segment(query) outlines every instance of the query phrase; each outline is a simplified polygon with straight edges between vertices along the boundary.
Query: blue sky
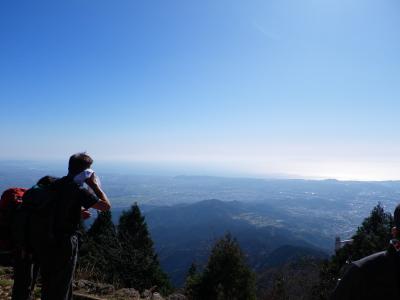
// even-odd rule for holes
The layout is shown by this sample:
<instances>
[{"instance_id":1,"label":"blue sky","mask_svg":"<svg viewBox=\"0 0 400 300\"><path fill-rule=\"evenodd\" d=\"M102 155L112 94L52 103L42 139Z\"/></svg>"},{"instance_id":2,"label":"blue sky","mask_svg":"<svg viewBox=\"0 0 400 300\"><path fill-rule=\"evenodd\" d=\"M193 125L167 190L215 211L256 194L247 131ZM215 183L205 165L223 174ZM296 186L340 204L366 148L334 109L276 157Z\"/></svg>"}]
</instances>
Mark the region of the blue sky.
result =
<instances>
[{"instance_id":1,"label":"blue sky","mask_svg":"<svg viewBox=\"0 0 400 300\"><path fill-rule=\"evenodd\" d=\"M188 167L186 172L236 174L259 176L277 175L313 178L366 179L400 179L399 139L400 111L400 3L396 0L373 1L369 0L282 0L260 1L212 0L193 1L183 0L119 0L17 1L5 0L0 3L0 129L2 142L0 159L62 159L74 152L86 150L99 160L145 162Z\"/></svg>"}]
</instances>

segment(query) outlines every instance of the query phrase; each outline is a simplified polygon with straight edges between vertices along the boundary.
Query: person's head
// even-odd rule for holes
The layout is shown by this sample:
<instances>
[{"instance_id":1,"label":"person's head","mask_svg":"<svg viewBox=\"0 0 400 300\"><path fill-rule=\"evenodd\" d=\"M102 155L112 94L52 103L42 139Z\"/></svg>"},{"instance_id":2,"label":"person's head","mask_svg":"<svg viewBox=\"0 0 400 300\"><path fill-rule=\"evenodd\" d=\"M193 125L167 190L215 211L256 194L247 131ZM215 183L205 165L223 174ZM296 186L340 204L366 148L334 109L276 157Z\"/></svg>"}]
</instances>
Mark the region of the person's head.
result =
<instances>
[{"instance_id":1,"label":"person's head","mask_svg":"<svg viewBox=\"0 0 400 300\"><path fill-rule=\"evenodd\" d=\"M85 170L90 168L93 162L93 160L87 153L83 152L81 153L77 153L72 155L69 160L69 164L68 169L69 175L73 176L78 174Z\"/></svg>"},{"instance_id":2,"label":"person's head","mask_svg":"<svg viewBox=\"0 0 400 300\"><path fill-rule=\"evenodd\" d=\"M394 226L392 230L392 234L394 238L400 238L400 204L398 205L397 205L394 211L393 218L394 216Z\"/></svg>"},{"instance_id":3,"label":"person's head","mask_svg":"<svg viewBox=\"0 0 400 300\"><path fill-rule=\"evenodd\" d=\"M41 178L37 183L39 185L45 186L49 185L53 183L57 180L57 178L52 176L45 176Z\"/></svg>"}]
</instances>

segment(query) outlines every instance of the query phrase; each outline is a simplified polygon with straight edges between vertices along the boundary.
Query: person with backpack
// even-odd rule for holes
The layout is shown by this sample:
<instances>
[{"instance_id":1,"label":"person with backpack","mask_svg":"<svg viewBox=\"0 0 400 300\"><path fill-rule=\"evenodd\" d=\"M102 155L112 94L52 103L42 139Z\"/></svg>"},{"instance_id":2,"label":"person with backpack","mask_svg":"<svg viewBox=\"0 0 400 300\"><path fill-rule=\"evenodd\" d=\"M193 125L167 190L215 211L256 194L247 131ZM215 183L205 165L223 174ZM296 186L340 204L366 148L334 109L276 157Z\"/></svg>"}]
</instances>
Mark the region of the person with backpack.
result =
<instances>
[{"instance_id":1,"label":"person with backpack","mask_svg":"<svg viewBox=\"0 0 400 300\"><path fill-rule=\"evenodd\" d=\"M16 209L11 223L12 235L14 270L14 280L12 292L12 300L29 300L33 299L33 294L39 271L39 266L34 261L32 254L31 248L29 244L27 235L28 231L29 221L30 214L41 205L43 200L42 197L27 197L24 195L26 197L22 197L22 201ZM40 179L32 189L39 190L45 190L58 179L51 176L45 176Z\"/></svg>"},{"instance_id":2,"label":"person with backpack","mask_svg":"<svg viewBox=\"0 0 400 300\"><path fill-rule=\"evenodd\" d=\"M12 237L12 224L17 208L21 205L23 196L27 189L17 187L13 187L6 190L2 193L0 200L0 265L7 266L12 266L13 262L13 257L14 247Z\"/></svg>"},{"instance_id":3,"label":"person with backpack","mask_svg":"<svg viewBox=\"0 0 400 300\"><path fill-rule=\"evenodd\" d=\"M78 231L81 218L82 208L87 209L92 208L102 211L110 210L111 205L106 195L101 188L94 171L90 169L93 162L92 158L87 153L76 153L69 158L68 175L56 181L45 188L32 188L25 193L24 200L28 202L30 197L32 202L40 193L41 205L29 213L28 234L28 238L34 261L40 269L42 285L41 300L67 300L72 299L72 282L77 260L78 246ZM85 183L91 190L84 187Z\"/></svg>"},{"instance_id":4,"label":"person with backpack","mask_svg":"<svg viewBox=\"0 0 400 300\"><path fill-rule=\"evenodd\" d=\"M14 270L12 296L12 300L32 300L35 286L39 272L39 265L34 261L28 235L30 225L37 227L37 224L31 224L34 215L41 211L42 205L46 203L46 194L51 186L58 178L50 176L44 176L38 181L36 185L32 187L29 193L24 197L26 189L20 188L12 188L5 191L2 204L9 198L18 199L16 204L8 205L8 214L13 216L8 221L12 224L8 224L9 246L12 264ZM81 216L84 221L91 216L90 211L82 209Z\"/></svg>"},{"instance_id":5,"label":"person with backpack","mask_svg":"<svg viewBox=\"0 0 400 300\"><path fill-rule=\"evenodd\" d=\"M396 300L400 299L400 204L395 208L394 215L394 226L391 232L393 236L386 251L379 252L363 258L357 261L352 262L342 278L341 278L331 296L330 300L378 300L382 299L389 300Z\"/></svg>"}]
</instances>

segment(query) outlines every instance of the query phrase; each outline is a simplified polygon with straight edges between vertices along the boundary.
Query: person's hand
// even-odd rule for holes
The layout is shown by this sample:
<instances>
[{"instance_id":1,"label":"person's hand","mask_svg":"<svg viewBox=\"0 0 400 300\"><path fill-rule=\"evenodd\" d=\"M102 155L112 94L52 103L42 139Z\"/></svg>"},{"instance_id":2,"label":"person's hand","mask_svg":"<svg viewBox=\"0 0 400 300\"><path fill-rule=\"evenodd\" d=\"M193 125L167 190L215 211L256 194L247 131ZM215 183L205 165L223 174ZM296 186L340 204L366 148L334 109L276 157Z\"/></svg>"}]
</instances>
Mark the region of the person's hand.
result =
<instances>
[{"instance_id":1,"label":"person's hand","mask_svg":"<svg viewBox=\"0 0 400 300\"><path fill-rule=\"evenodd\" d=\"M82 219L85 220L91 217L91 212L89 210L85 209L84 208L81 212Z\"/></svg>"},{"instance_id":2,"label":"person's hand","mask_svg":"<svg viewBox=\"0 0 400 300\"><path fill-rule=\"evenodd\" d=\"M87 185L92 189L94 193L99 199L99 201L91 207L101 211L106 211L110 209L111 207L110 200L109 202L108 198L102 189L97 181L95 173L93 173L90 178L89 177L86 181Z\"/></svg>"},{"instance_id":3,"label":"person's hand","mask_svg":"<svg viewBox=\"0 0 400 300\"><path fill-rule=\"evenodd\" d=\"M95 173L93 172L91 176L87 179L85 181L89 186L89 188L90 186L93 190L96 185L96 187L98 186L98 182L97 182Z\"/></svg>"}]
</instances>

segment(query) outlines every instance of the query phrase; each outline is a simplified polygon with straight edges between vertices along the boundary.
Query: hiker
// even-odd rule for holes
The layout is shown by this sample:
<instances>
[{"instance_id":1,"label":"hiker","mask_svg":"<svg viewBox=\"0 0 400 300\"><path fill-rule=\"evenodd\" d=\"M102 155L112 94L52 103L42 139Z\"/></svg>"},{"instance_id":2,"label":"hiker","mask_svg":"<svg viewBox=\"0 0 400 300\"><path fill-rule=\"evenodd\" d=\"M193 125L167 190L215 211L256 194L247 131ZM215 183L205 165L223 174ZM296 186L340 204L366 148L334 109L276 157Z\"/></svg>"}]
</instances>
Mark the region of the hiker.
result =
<instances>
[{"instance_id":1,"label":"hiker","mask_svg":"<svg viewBox=\"0 0 400 300\"><path fill-rule=\"evenodd\" d=\"M68 175L55 181L43 196L50 199L43 202L47 203L41 212L30 216L29 237L34 259L40 269L42 285L41 300L67 300L72 299L72 283L78 252L78 230L81 218L82 210L92 208L102 211L110 210L111 205L106 195L101 189L94 171L90 169L93 162L92 158L86 153L78 153L71 156L69 160ZM26 197L33 193L34 189L26 191ZM91 191L84 187L85 182Z\"/></svg>"},{"instance_id":2,"label":"hiker","mask_svg":"<svg viewBox=\"0 0 400 300\"><path fill-rule=\"evenodd\" d=\"M361 259L352 263L338 284L331 297L331 300L350 300L383 299L387 300L396 299L400 299L400 205L398 205L394 212L394 222L395 226L392 230L393 239L391 240L387 250L382 252L377 253Z\"/></svg>"},{"instance_id":3,"label":"hiker","mask_svg":"<svg viewBox=\"0 0 400 300\"><path fill-rule=\"evenodd\" d=\"M0 200L0 264L3 266L11 266L13 263L13 255L14 247L12 237L13 237L12 232L12 224L17 208L21 205L23 196L26 191L26 189L18 187L9 188L2 193Z\"/></svg>"},{"instance_id":4,"label":"hiker","mask_svg":"<svg viewBox=\"0 0 400 300\"><path fill-rule=\"evenodd\" d=\"M26 197L14 213L14 217L11 226L12 230L13 256L13 265L14 275L12 295L12 300L31 300L33 296L33 292L39 272L38 264L34 262L31 246L28 243L26 234L27 234L28 219L31 211L41 204L40 192L37 197ZM38 190L50 187L58 178L50 176L43 176L32 189ZM88 219L91 215L88 210L82 209L81 214L82 219ZM37 203L32 203L34 199Z\"/></svg>"},{"instance_id":5,"label":"hiker","mask_svg":"<svg viewBox=\"0 0 400 300\"><path fill-rule=\"evenodd\" d=\"M31 300L33 296L33 292L39 271L38 265L34 263L32 253L29 246L26 242L26 229L28 221L29 209L34 204L30 203L24 203L16 210L12 226L13 232L13 236L12 238L14 246L14 280L12 292L12 300ZM36 186L41 187L47 187L54 183L57 178L49 176L45 176L37 182Z\"/></svg>"}]
</instances>

